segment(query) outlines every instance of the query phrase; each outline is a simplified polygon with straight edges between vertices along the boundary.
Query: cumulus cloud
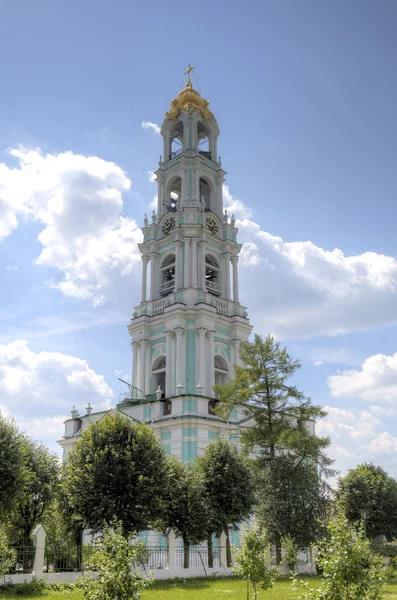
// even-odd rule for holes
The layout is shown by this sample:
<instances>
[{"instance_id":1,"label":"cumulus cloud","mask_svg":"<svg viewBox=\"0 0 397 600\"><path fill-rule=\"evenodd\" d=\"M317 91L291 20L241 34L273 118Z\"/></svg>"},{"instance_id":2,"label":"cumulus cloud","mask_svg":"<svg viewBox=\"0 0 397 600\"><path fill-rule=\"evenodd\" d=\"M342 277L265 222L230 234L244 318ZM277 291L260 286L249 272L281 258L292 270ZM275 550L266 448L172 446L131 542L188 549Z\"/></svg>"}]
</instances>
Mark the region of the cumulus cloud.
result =
<instances>
[{"instance_id":1,"label":"cumulus cloud","mask_svg":"<svg viewBox=\"0 0 397 600\"><path fill-rule=\"evenodd\" d=\"M366 330L397 323L397 260L393 257L371 252L350 256L345 255L341 249L326 250L308 241L287 241L264 230L250 218L250 213L244 210L244 202L236 209L239 238L243 245L241 253L241 300L249 306L250 316L257 328L263 332L274 331L279 338L295 337L308 338L320 335L334 335ZM233 197L228 204L233 205ZM260 280L261 288L257 288Z\"/></svg>"},{"instance_id":2,"label":"cumulus cloud","mask_svg":"<svg viewBox=\"0 0 397 600\"><path fill-rule=\"evenodd\" d=\"M8 344L0 345L0 396L2 405L10 411L14 413L28 406L33 409L36 416L47 415L54 411L65 413L74 405L82 406L82 403L90 402L94 405L106 405L113 396L113 392L102 375L96 373L85 360L58 352L48 352L44 351L36 353L29 348L27 340L18 340Z\"/></svg>"},{"instance_id":3,"label":"cumulus cloud","mask_svg":"<svg viewBox=\"0 0 397 600\"><path fill-rule=\"evenodd\" d=\"M160 135L161 128L158 124L148 121L143 121L141 125L141 126L143 129L147 129L152 131L159 135Z\"/></svg>"},{"instance_id":4,"label":"cumulus cloud","mask_svg":"<svg viewBox=\"0 0 397 600\"><path fill-rule=\"evenodd\" d=\"M387 356L382 354L373 355L365 360L360 369L341 371L327 378L327 383L333 396L338 397L353 397L368 401L394 404L397 405L397 352L391 356Z\"/></svg>"},{"instance_id":5,"label":"cumulus cloud","mask_svg":"<svg viewBox=\"0 0 397 600\"><path fill-rule=\"evenodd\" d=\"M0 224L0 237L7 235L18 225L18 218L28 218L37 221L43 226L38 238L42 246L42 251L36 260L37 264L53 267L61 273L61 279L56 278L49 283L67 296L80 299L88 299L95 305L102 305L114 291L121 291L120 281L128 277L140 261L137 244L142 238L141 232L134 220L123 216L123 193L130 189L131 183L119 166L94 156L87 157L69 152L53 155L43 155L40 150L12 149L11 154L19 163L15 169L0 163Z\"/></svg>"}]
</instances>

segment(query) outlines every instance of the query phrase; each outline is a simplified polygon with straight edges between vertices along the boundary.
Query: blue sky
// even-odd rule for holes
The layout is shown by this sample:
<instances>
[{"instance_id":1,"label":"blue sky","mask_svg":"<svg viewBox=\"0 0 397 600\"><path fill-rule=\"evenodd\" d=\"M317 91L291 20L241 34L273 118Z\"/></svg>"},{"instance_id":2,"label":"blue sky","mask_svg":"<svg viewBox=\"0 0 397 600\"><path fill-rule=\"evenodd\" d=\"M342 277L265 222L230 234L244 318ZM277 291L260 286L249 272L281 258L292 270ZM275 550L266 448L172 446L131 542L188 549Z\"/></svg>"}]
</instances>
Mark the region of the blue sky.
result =
<instances>
[{"instance_id":1,"label":"blue sky","mask_svg":"<svg viewBox=\"0 0 397 600\"><path fill-rule=\"evenodd\" d=\"M329 416L317 429L333 438L332 454L341 472L363 460L373 460L397 475L393 459L397 446L397 244L396 240L397 140L395 57L397 49L397 7L394 0L379 3L363 0L320 2L313 0L273 2L205 1L198 3L71 1L64 3L2 0L0 8L0 407L33 436L42 439L53 448L62 431L62 422L74 403L81 410L89 400L96 408L113 404L123 389L116 378L131 372L131 350L126 325L134 305L139 302L140 261L136 247L144 214L157 192L150 178L161 152L161 140L154 127L142 128L143 121L160 124L172 98L178 93L188 61L195 65L200 92L208 99L220 126L219 150L226 174L225 202L236 215L244 248L241 263L242 297L257 333L274 333L303 364L296 381L315 402L329 407Z\"/></svg>"}]
</instances>

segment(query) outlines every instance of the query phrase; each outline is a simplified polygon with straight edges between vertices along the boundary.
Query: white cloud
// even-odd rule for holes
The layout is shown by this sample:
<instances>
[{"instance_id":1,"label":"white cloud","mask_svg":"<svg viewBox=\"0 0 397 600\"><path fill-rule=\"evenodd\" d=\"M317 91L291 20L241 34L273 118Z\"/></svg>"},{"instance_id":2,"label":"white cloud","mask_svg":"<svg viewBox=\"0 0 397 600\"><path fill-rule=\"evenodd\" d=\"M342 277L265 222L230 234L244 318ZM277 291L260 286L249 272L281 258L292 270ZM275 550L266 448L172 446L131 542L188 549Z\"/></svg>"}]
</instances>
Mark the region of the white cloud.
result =
<instances>
[{"instance_id":1,"label":"white cloud","mask_svg":"<svg viewBox=\"0 0 397 600\"><path fill-rule=\"evenodd\" d=\"M380 454L383 458L386 455L394 455L397 450L397 438L393 436L387 432L382 432L375 437L371 442L371 443L364 447L364 450L368 452L371 456L373 455L378 458Z\"/></svg>"},{"instance_id":2,"label":"white cloud","mask_svg":"<svg viewBox=\"0 0 397 600\"><path fill-rule=\"evenodd\" d=\"M5 265L5 269L9 271L17 271L19 270L18 266L14 265Z\"/></svg>"},{"instance_id":3,"label":"white cloud","mask_svg":"<svg viewBox=\"0 0 397 600\"><path fill-rule=\"evenodd\" d=\"M56 155L44 155L38 150L20 149L11 151L11 155L20 162L16 168L10 168L0 163L0 217L2 206L14 214L13 227L17 226L19 218L29 218L39 222L44 226L38 238L43 248L36 262L56 269L62 274L62 278L53 280L50 285L70 297L89 300L95 305L101 305L111 296L122 291L122 280L128 278L128 284L132 287L131 272L141 263L137 244L143 237L135 221L122 215L123 203L122 194L130 189L131 183L122 170L115 164L96 157L86 157L68 152ZM4 236L10 233L12 228L4 227L0 231Z\"/></svg>"},{"instance_id":4,"label":"white cloud","mask_svg":"<svg viewBox=\"0 0 397 600\"><path fill-rule=\"evenodd\" d=\"M326 250L310 242L288 242L261 229L260 225L250 219L250 213L239 200L239 205L236 209L239 238L243 243L240 272L242 301L248 305L251 319L262 333L273 331L281 338L294 337L308 338L319 335L334 335L366 330L397 323L397 260L393 257L370 252L347 257L340 249ZM258 290L258 281L263 285ZM233 205L233 198L228 204Z\"/></svg>"},{"instance_id":5,"label":"white cloud","mask_svg":"<svg viewBox=\"0 0 397 600\"><path fill-rule=\"evenodd\" d=\"M397 352L393 355L389 356L378 354L370 357L365 360L359 370L349 370L338 372L327 379L327 383L330 388L332 395L336 397L355 397L366 401L390 403L397 406Z\"/></svg>"},{"instance_id":6,"label":"white cloud","mask_svg":"<svg viewBox=\"0 0 397 600\"><path fill-rule=\"evenodd\" d=\"M141 125L142 128L144 129L148 129L153 131L157 134L160 135L161 129L159 125L155 123L148 121L143 121Z\"/></svg>"},{"instance_id":7,"label":"white cloud","mask_svg":"<svg viewBox=\"0 0 397 600\"><path fill-rule=\"evenodd\" d=\"M150 183L155 183L156 181L156 175L154 171L148 170L149 180Z\"/></svg>"},{"instance_id":8,"label":"white cloud","mask_svg":"<svg viewBox=\"0 0 397 600\"><path fill-rule=\"evenodd\" d=\"M223 187L223 198L224 208L226 208L230 217L234 214L236 219L249 219L252 215L252 210L248 207L242 201L237 199L232 195L228 186L224 184Z\"/></svg>"},{"instance_id":9,"label":"white cloud","mask_svg":"<svg viewBox=\"0 0 397 600\"><path fill-rule=\"evenodd\" d=\"M19 424L23 423L29 432L33 432L35 419L45 429L44 422L47 418L47 427L58 427L60 422L74 405L83 411L88 402L97 409L108 407L113 396L113 391L102 376L91 369L86 361L76 357L57 352L33 352L25 340L18 340L5 345L0 345L0 395L2 407L15 416ZM26 418L28 408L32 416L31 420ZM26 416L19 418L19 414Z\"/></svg>"}]
</instances>

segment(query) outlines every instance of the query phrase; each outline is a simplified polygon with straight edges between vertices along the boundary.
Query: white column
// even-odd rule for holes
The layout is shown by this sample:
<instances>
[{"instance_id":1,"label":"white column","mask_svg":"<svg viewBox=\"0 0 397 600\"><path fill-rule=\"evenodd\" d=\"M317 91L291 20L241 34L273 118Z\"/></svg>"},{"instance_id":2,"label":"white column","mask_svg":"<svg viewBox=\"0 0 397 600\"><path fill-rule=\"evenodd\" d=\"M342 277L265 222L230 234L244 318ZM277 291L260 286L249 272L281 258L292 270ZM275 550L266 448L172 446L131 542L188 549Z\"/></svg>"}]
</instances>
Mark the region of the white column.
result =
<instances>
[{"instance_id":1,"label":"white column","mask_svg":"<svg viewBox=\"0 0 397 600\"><path fill-rule=\"evenodd\" d=\"M172 353L171 349L172 337L172 332L167 330L166 335L166 385L165 394L167 398L171 396L171 367Z\"/></svg>"},{"instance_id":2,"label":"white column","mask_svg":"<svg viewBox=\"0 0 397 600\"><path fill-rule=\"evenodd\" d=\"M200 243L201 252L200 269L200 281L199 285L202 290L206 292L206 275L205 277L206 271L205 263L206 249L206 244L204 240L203 239Z\"/></svg>"},{"instance_id":3,"label":"white column","mask_svg":"<svg viewBox=\"0 0 397 600\"><path fill-rule=\"evenodd\" d=\"M184 240L184 257L185 261L184 266L184 288L186 288L190 286L191 265L190 254L190 237L185 237Z\"/></svg>"},{"instance_id":4,"label":"white column","mask_svg":"<svg viewBox=\"0 0 397 600\"><path fill-rule=\"evenodd\" d=\"M43 575L44 561L46 538L46 532L43 525L37 525L34 529L31 535L33 539L33 544L35 548L35 554L33 568L33 574L37 579L41 579Z\"/></svg>"},{"instance_id":5,"label":"white column","mask_svg":"<svg viewBox=\"0 0 397 600\"><path fill-rule=\"evenodd\" d=\"M136 341L132 342L133 354L133 360L132 379L132 385L137 388L138 367L138 343L139 342Z\"/></svg>"},{"instance_id":6,"label":"white column","mask_svg":"<svg viewBox=\"0 0 397 600\"><path fill-rule=\"evenodd\" d=\"M145 389L144 391L146 395L150 394L150 385L151 363L151 354L150 341L148 341L146 347L146 351L145 372Z\"/></svg>"},{"instance_id":7,"label":"white column","mask_svg":"<svg viewBox=\"0 0 397 600\"><path fill-rule=\"evenodd\" d=\"M175 568L175 534L173 530L171 530L169 534L167 539L168 553L168 566L169 570L171 570Z\"/></svg>"},{"instance_id":8,"label":"white column","mask_svg":"<svg viewBox=\"0 0 397 600\"><path fill-rule=\"evenodd\" d=\"M240 365L240 359L239 354L240 344L240 340L236 339L234 339L233 341L232 339L233 350L233 354L232 367L233 369L229 376L234 379L234 366L236 363L239 367Z\"/></svg>"},{"instance_id":9,"label":"white column","mask_svg":"<svg viewBox=\"0 0 397 600\"><path fill-rule=\"evenodd\" d=\"M156 281L156 255L157 254L153 253L150 255L151 265L151 271L150 276L151 274L150 280L151 278L150 287L150 299L153 300L155 299Z\"/></svg>"},{"instance_id":10,"label":"white column","mask_svg":"<svg viewBox=\"0 0 397 600\"><path fill-rule=\"evenodd\" d=\"M198 260L197 251L197 238L193 237L195 238L192 238L192 255L191 259L192 269L192 278L191 282L193 287L196 288L198 287L197 278L197 264Z\"/></svg>"},{"instance_id":11,"label":"white column","mask_svg":"<svg viewBox=\"0 0 397 600\"><path fill-rule=\"evenodd\" d=\"M223 297L227 300L231 299L230 298L230 254L226 252L223 256L223 271L222 275L223 289Z\"/></svg>"},{"instance_id":12,"label":"white column","mask_svg":"<svg viewBox=\"0 0 397 600\"><path fill-rule=\"evenodd\" d=\"M200 385L203 389L203 394L205 394L206 388L206 379L205 356L205 339L206 329L200 327L197 331L199 335L199 381ZM196 385L199 383L197 381Z\"/></svg>"},{"instance_id":13,"label":"white column","mask_svg":"<svg viewBox=\"0 0 397 600\"><path fill-rule=\"evenodd\" d=\"M142 390L144 394L146 393L145 389L146 375L146 367L147 345L148 341L144 339L140 343L140 384L138 387Z\"/></svg>"},{"instance_id":14,"label":"white column","mask_svg":"<svg viewBox=\"0 0 397 600\"><path fill-rule=\"evenodd\" d=\"M233 301L237 303L239 302L239 298L238 279L238 256L236 255L231 257L231 261L233 266Z\"/></svg>"},{"instance_id":15,"label":"white column","mask_svg":"<svg viewBox=\"0 0 397 600\"><path fill-rule=\"evenodd\" d=\"M215 383L214 360L214 334L213 330L208 332L209 344L209 396L214 397L213 387Z\"/></svg>"},{"instance_id":16,"label":"white column","mask_svg":"<svg viewBox=\"0 0 397 600\"><path fill-rule=\"evenodd\" d=\"M182 339L183 329L178 327L175 331L176 335L176 385L182 384L185 388L185 382L182 373L183 356L182 354L183 350L182 345Z\"/></svg>"},{"instance_id":17,"label":"white column","mask_svg":"<svg viewBox=\"0 0 397 600\"><path fill-rule=\"evenodd\" d=\"M138 371L137 380L137 385L138 389L142 390L142 386L144 385L143 377L143 373L142 346L142 341L141 341L139 342L138 343L138 350L137 354L138 356L137 360L138 364L137 371Z\"/></svg>"},{"instance_id":18,"label":"white column","mask_svg":"<svg viewBox=\"0 0 397 600\"><path fill-rule=\"evenodd\" d=\"M181 247L181 243L178 239L175 243L175 291L178 291L182 286L182 260Z\"/></svg>"},{"instance_id":19,"label":"white column","mask_svg":"<svg viewBox=\"0 0 397 600\"><path fill-rule=\"evenodd\" d=\"M143 262L142 271L142 286L141 301L142 303L146 302L147 288L147 268L149 260L149 256L142 256L142 264Z\"/></svg>"}]
</instances>

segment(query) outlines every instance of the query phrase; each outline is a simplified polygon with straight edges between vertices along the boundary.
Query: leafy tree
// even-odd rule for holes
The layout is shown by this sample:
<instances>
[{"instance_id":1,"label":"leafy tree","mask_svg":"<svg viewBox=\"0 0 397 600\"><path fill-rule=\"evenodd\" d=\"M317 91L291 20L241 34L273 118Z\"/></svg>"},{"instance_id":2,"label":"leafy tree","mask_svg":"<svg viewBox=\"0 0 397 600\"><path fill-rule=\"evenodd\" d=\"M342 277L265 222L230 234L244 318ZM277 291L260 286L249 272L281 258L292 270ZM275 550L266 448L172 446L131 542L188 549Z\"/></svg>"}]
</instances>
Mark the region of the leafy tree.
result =
<instances>
[{"instance_id":1,"label":"leafy tree","mask_svg":"<svg viewBox=\"0 0 397 600\"><path fill-rule=\"evenodd\" d=\"M51 452L43 445L25 436L21 436L21 443L23 462L23 487L18 496L15 508L10 519L16 533L19 544L25 546L31 545L30 536L33 529L40 521L46 509L55 499L59 482L59 461L57 455Z\"/></svg>"},{"instance_id":2,"label":"leafy tree","mask_svg":"<svg viewBox=\"0 0 397 600\"><path fill-rule=\"evenodd\" d=\"M258 596L258 588L268 589L273 586L279 570L271 566L271 562L270 545L265 531L260 529L257 524L249 529L245 526L243 527L242 540L241 546L234 549L234 554L235 564L234 571L239 575L248 581L248 583L253 589L253 599L257 600ZM249 587L247 593L250 598Z\"/></svg>"},{"instance_id":3,"label":"leafy tree","mask_svg":"<svg viewBox=\"0 0 397 600\"><path fill-rule=\"evenodd\" d=\"M283 537L281 541L283 553L282 563L287 566L290 572L297 571L297 555L299 549L294 540L290 535L286 535L288 536Z\"/></svg>"},{"instance_id":4,"label":"leafy tree","mask_svg":"<svg viewBox=\"0 0 397 600\"><path fill-rule=\"evenodd\" d=\"M357 522L362 520L362 511L366 510L366 534L371 538L384 534L389 540L397 536L397 482L380 467L372 464L363 463L348 471L345 477L339 479L337 496L344 508L346 516L350 522Z\"/></svg>"},{"instance_id":5,"label":"leafy tree","mask_svg":"<svg viewBox=\"0 0 397 600\"><path fill-rule=\"evenodd\" d=\"M369 540L365 539L362 529L358 532L354 526L342 515L330 521L329 527L329 539L322 541L317 561L322 571L322 580L319 589L313 589L306 583L294 581L295 590L301 589L300 600L380 600L383 596L382 591L385 571L382 558L372 553Z\"/></svg>"},{"instance_id":6,"label":"leafy tree","mask_svg":"<svg viewBox=\"0 0 397 600\"><path fill-rule=\"evenodd\" d=\"M256 334L253 342L247 342L241 345L240 358L245 367L235 366L235 378L226 385L216 385L214 388L220 400L216 412L226 419L234 407L241 411L248 417L245 429L241 429L241 442L246 453L255 453L257 469L263 472L272 466L278 457L283 456L288 458L295 469L303 465L316 464L320 472L329 475L335 473L331 468L332 462L325 453L330 443L329 438L313 436L305 423L327 415L320 407L312 404L310 400L289 381L300 367L299 361L292 359L285 349L269 335L264 339ZM275 540L277 563L281 562L281 537L276 535Z\"/></svg>"},{"instance_id":7,"label":"leafy tree","mask_svg":"<svg viewBox=\"0 0 397 600\"><path fill-rule=\"evenodd\" d=\"M21 436L14 422L10 419L5 418L0 411L0 518L8 514L14 506L16 498L22 487L23 478L22 473L23 463L21 447Z\"/></svg>"},{"instance_id":8,"label":"leafy tree","mask_svg":"<svg viewBox=\"0 0 397 600\"><path fill-rule=\"evenodd\" d=\"M164 529L170 527L174 530L175 534L183 539L184 547L184 568L189 568L189 556L190 544L196 544L207 538L208 526L208 510L205 502L204 483L198 472L189 464L184 464L177 458L169 455L169 477L165 500L165 510L163 518L156 525Z\"/></svg>"},{"instance_id":9,"label":"leafy tree","mask_svg":"<svg viewBox=\"0 0 397 600\"><path fill-rule=\"evenodd\" d=\"M84 600L107 600L111 599L124 600L139 600L141 591L152 582L138 570L142 554L142 543L130 545L123 532L124 526L121 526L114 518L112 528L105 526L103 535L94 541L94 552L90 558L90 567L97 572L97 577L85 577L80 579L84 592Z\"/></svg>"},{"instance_id":10,"label":"leafy tree","mask_svg":"<svg viewBox=\"0 0 397 600\"><path fill-rule=\"evenodd\" d=\"M276 552L279 552L279 541L283 538L289 536L298 548L303 549L314 543L323 533L323 524L328 506L330 502L325 484L319 476L315 465L311 463L301 463L296 465L294 459L286 455L280 455L273 460L267 468L257 473L258 489L257 512L259 521L263 524L271 538L276 541ZM279 563L282 556L277 556Z\"/></svg>"},{"instance_id":11,"label":"leafy tree","mask_svg":"<svg viewBox=\"0 0 397 600\"><path fill-rule=\"evenodd\" d=\"M227 561L228 567L232 565L229 532L230 528L237 529L238 524L250 516L254 503L254 489L253 476L247 461L234 446L225 440L219 440L207 445L203 455L196 460L195 467L201 475L204 481L206 501L209 515L211 531L219 535L223 530L226 534Z\"/></svg>"},{"instance_id":12,"label":"leafy tree","mask_svg":"<svg viewBox=\"0 0 397 600\"><path fill-rule=\"evenodd\" d=\"M9 546L9 540L8 535L6 529L4 525L0 524L0 577L2 577L8 572L11 567L15 565L17 557L15 550L11 549Z\"/></svg>"},{"instance_id":13,"label":"leafy tree","mask_svg":"<svg viewBox=\"0 0 397 600\"><path fill-rule=\"evenodd\" d=\"M328 474L332 463L325 453L330 443L329 437L322 438L312 435L305 426L305 422L326 416L326 412L318 406L312 404L310 399L288 382L300 367L300 362L292 359L285 349L281 349L280 344L269 335L264 339L256 334L253 342L242 343L240 350L240 358L245 367L235 366L235 378L226 385L216 385L214 388L220 400L217 412L226 419L233 408L237 408L253 419L246 428L242 429L241 441L247 451L255 453L259 462L265 467L276 458L281 452L291 457L298 463L311 459Z\"/></svg>"},{"instance_id":14,"label":"leafy tree","mask_svg":"<svg viewBox=\"0 0 397 600\"><path fill-rule=\"evenodd\" d=\"M124 415L112 414L91 425L83 434L71 452L64 466L62 488L70 506L74 511L77 519L94 532L102 531L105 525L111 525L115 517L122 524L123 532L126 537L146 529L156 520L162 517L164 509L164 494L168 484L168 467L165 453L155 433L147 426L137 424Z\"/></svg>"}]
</instances>

